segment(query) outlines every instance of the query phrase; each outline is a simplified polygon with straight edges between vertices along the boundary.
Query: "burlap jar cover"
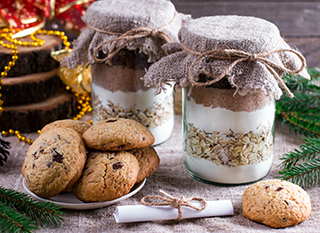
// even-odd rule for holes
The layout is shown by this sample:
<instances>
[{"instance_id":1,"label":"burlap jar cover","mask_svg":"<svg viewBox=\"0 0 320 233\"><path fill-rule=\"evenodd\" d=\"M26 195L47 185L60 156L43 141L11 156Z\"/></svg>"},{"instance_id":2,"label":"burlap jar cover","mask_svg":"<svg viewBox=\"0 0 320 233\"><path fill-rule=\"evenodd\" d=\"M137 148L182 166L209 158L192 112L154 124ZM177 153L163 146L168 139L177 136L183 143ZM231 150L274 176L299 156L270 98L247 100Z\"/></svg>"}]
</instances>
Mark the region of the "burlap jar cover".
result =
<instances>
[{"instance_id":1,"label":"burlap jar cover","mask_svg":"<svg viewBox=\"0 0 320 233\"><path fill-rule=\"evenodd\" d=\"M180 29L179 36L180 44L176 43L167 44L166 49L170 54L151 66L144 77L145 85L157 85L157 93L166 88L165 82L172 81L184 88L183 120L184 124L184 162L188 171L193 177L208 182L230 184L236 184L252 182L266 176L272 164L273 154L273 131L275 104L274 98L279 99L282 94L279 83L291 97L292 95L280 78L284 72L299 74L306 78L310 77L305 69L306 63L304 58L298 51L291 49L287 43L281 38L278 28L273 24L264 20L252 17L234 16L215 16L196 19L187 23Z\"/></svg>"},{"instance_id":2,"label":"burlap jar cover","mask_svg":"<svg viewBox=\"0 0 320 233\"><path fill-rule=\"evenodd\" d=\"M184 22L189 20L190 16L176 12L174 5L170 1L164 0L133 1L129 0L110 0L94 2L88 9L83 18L87 25L75 42L73 51L62 63L69 67L75 67L80 64L90 64L92 72L93 122L112 117L123 117L137 120L149 128L156 138L156 145L168 139L172 131L174 114L173 101L173 91L170 90L162 95L154 97L154 89L150 87L145 87L141 78L149 66L164 56L166 52L161 48L166 43L178 41L178 32Z\"/></svg>"}]
</instances>

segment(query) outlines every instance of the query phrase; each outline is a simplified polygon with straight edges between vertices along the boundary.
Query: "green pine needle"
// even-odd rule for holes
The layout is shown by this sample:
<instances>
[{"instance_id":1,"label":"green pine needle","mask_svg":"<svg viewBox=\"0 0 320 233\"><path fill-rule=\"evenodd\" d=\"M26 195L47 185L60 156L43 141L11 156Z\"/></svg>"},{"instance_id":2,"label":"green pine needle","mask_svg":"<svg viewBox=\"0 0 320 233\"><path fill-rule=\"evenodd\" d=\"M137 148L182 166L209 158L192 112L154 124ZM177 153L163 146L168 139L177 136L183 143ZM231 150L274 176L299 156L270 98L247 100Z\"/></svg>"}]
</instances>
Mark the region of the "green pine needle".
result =
<instances>
[{"instance_id":1,"label":"green pine needle","mask_svg":"<svg viewBox=\"0 0 320 233\"><path fill-rule=\"evenodd\" d=\"M287 86L294 94L294 98L291 98L285 95L276 103L276 113L279 118L281 118L283 124L286 124L291 132L302 135L305 139L305 143L293 151L283 155L278 159L283 160L279 166L281 170L277 178L288 180L299 185L304 188L309 188L318 184L320 171L320 89L320 68L308 68L308 72L312 80L307 80L301 77L288 74L283 78Z\"/></svg>"},{"instance_id":2,"label":"green pine needle","mask_svg":"<svg viewBox=\"0 0 320 233\"><path fill-rule=\"evenodd\" d=\"M311 137L320 136L320 78L320 70L316 68L309 68L308 71L311 77L311 80L307 80L299 76L294 76L289 74L284 76L283 78L287 86L294 94L294 98L290 98L289 96L285 95L276 103L276 112L277 116L281 118L283 123L284 124L288 125L290 131L303 136L307 137Z\"/></svg>"},{"instance_id":3,"label":"green pine needle","mask_svg":"<svg viewBox=\"0 0 320 233\"><path fill-rule=\"evenodd\" d=\"M8 207L8 209L0 209L0 221L6 221L3 223L10 223L3 217L9 214L3 211L7 210L12 212L13 209L17 215L12 215L18 218L21 214L29 220L29 222L25 222L28 224L31 223L49 227L52 226L57 226L63 222L63 218L59 216L65 214L59 210L63 208L56 205L51 202L40 202L33 199L25 193L22 193L12 189L7 189L0 186L0 204L4 206ZM0 229L5 232L6 227L10 227L9 225L1 225ZM28 229L26 225L23 229ZM18 221L15 218L11 218L16 221ZM30 226L27 226L31 229L34 229ZM12 227L15 225L11 223ZM11 232L10 230L6 232Z\"/></svg>"},{"instance_id":4,"label":"green pine needle","mask_svg":"<svg viewBox=\"0 0 320 233\"><path fill-rule=\"evenodd\" d=\"M278 166L283 169L277 173L281 174L277 178L288 180L304 188L309 188L318 185L320 172L320 138L305 138L305 144L300 145L299 149L295 149L294 151L287 153L283 155L279 158L283 162Z\"/></svg>"},{"instance_id":5,"label":"green pine needle","mask_svg":"<svg viewBox=\"0 0 320 233\"><path fill-rule=\"evenodd\" d=\"M0 203L0 228L1 232L32 232L32 230L35 230L39 228L35 225L35 221L33 221L29 218L22 214L16 211L15 209L8 206L3 203Z\"/></svg>"}]
</instances>

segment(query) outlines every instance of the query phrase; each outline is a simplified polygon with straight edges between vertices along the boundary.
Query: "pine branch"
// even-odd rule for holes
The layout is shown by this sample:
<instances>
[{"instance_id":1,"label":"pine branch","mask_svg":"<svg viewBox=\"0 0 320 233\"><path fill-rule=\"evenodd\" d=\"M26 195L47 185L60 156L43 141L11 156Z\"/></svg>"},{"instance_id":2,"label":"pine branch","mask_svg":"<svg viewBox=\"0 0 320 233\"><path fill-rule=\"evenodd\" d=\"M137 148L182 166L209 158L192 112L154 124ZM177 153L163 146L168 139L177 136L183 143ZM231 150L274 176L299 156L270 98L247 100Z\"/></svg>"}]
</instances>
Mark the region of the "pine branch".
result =
<instances>
[{"instance_id":1,"label":"pine branch","mask_svg":"<svg viewBox=\"0 0 320 233\"><path fill-rule=\"evenodd\" d=\"M293 166L282 171L278 171L281 176L276 177L281 179L288 180L306 189L314 186L318 185L320 169L320 159L313 159L313 160Z\"/></svg>"},{"instance_id":2,"label":"pine branch","mask_svg":"<svg viewBox=\"0 0 320 233\"><path fill-rule=\"evenodd\" d=\"M290 131L296 133L294 134L298 134L309 137L316 136L320 136L320 125L318 122L314 122L313 119L309 119L309 117L305 117L301 116L297 113L288 113L278 110L280 115L283 117L282 122L288 125Z\"/></svg>"},{"instance_id":3,"label":"pine branch","mask_svg":"<svg viewBox=\"0 0 320 233\"><path fill-rule=\"evenodd\" d=\"M301 145L300 144L300 149L296 149L292 152L284 154L278 159L283 160L279 166L280 168L285 169L289 168L296 165L299 161L301 161L305 162L319 157L320 159L320 139L318 138L305 138L306 143Z\"/></svg>"},{"instance_id":4,"label":"pine branch","mask_svg":"<svg viewBox=\"0 0 320 233\"><path fill-rule=\"evenodd\" d=\"M1 232L33 232L31 231L39 228L33 224L35 224L35 222L33 221L29 218L18 212L14 209L10 207L5 205L4 203L0 203L0 228Z\"/></svg>"},{"instance_id":5,"label":"pine branch","mask_svg":"<svg viewBox=\"0 0 320 233\"><path fill-rule=\"evenodd\" d=\"M59 211L62 207L57 206L50 202L39 202L30 198L27 194L21 193L11 189L6 189L0 186L0 203L4 203L8 206L15 208L19 212L23 213L42 226L57 226L65 220L58 215L63 215L63 212Z\"/></svg>"},{"instance_id":6,"label":"pine branch","mask_svg":"<svg viewBox=\"0 0 320 233\"><path fill-rule=\"evenodd\" d=\"M293 93L294 93L295 97L291 98L285 94L276 104L276 115L282 119L282 123L288 125L290 131L303 136L307 137L311 137L320 136L320 111L319 113L320 105L320 86L318 86L320 82L320 69L316 68L309 68L308 71L311 77L311 80L307 80L301 77L288 74L283 78L286 84Z\"/></svg>"},{"instance_id":7,"label":"pine branch","mask_svg":"<svg viewBox=\"0 0 320 233\"><path fill-rule=\"evenodd\" d=\"M5 162L6 162L9 155L9 153L8 149L12 148L10 147L10 143L3 140L1 133L0 135L0 166L3 166Z\"/></svg>"},{"instance_id":8,"label":"pine branch","mask_svg":"<svg viewBox=\"0 0 320 233\"><path fill-rule=\"evenodd\" d=\"M288 180L304 188L309 188L314 186L318 184L320 172L320 138L305 138L305 144L300 145L299 149L296 149L292 152L283 155L278 159L283 160L279 166L283 170L278 172L281 175L276 177L278 178Z\"/></svg>"},{"instance_id":9,"label":"pine branch","mask_svg":"<svg viewBox=\"0 0 320 233\"><path fill-rule=\"evenodd\" d=\"M319 77L320 71L320 69L318 68L307 68L307 70L311 78L312 79L308 80L298 75L290 74L286 74L283 78L286 85L291 91L296 92L303 91L311 89L312 90L317 89L315 90L320 90L320 87L314 84Z\"/></svg>"}]
</instances>

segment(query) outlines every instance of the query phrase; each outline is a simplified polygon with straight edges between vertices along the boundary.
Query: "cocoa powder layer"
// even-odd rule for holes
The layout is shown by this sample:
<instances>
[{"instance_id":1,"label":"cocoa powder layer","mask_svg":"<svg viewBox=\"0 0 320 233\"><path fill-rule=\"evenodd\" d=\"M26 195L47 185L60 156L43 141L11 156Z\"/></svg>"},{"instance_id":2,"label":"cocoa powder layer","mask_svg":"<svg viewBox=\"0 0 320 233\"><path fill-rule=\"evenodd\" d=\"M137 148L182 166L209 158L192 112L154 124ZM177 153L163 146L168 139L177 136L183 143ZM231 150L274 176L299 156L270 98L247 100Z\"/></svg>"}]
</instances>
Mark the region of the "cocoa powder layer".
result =
<instances>
[{"instance_id":1,"label":"cocoa powder layer","mask_svg":"<svg viewBox=\"0 0 320 233\"><path fill-rule=\"evenodd\" d=\"M222 89L206 87L193 87L191 95L188 99L193 98L196 103L205 106L205 107L218 108L218 107L227 109L236 112L244 111L246 112L250 112L258 110L269 104L273 101L272 97L267 95L262 92L249 93L245 96L241 96L238 94L234 94L236 89ZM188 88L186 88L186 93L188 93Z\"/></svg>"},{"instance_id":2,"label":"cocoa powder layer","mask_svg":"<svg viewBox=\"0 0 320 233\"><path fill-rule=\"evenodd\" d=\"M145 75L145 69L135 69L120 65L115 65L111 66L97 63L92 65L91 69L92 75L92 83L112 92L120 91L129 92L135 92L139 90L143 90L144 91L150 89L144 86L144 82L140 79Z\"/></svg>"}]
</instances>

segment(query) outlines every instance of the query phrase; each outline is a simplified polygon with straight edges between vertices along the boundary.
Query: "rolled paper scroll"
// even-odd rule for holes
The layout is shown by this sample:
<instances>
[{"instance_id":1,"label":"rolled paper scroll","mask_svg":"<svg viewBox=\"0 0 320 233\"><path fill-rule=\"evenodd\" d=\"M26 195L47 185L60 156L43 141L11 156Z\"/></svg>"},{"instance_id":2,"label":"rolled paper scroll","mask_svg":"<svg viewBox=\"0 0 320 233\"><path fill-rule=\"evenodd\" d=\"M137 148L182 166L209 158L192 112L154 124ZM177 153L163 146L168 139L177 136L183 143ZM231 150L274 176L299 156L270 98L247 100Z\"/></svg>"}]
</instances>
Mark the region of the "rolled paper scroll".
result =
<instances>
[{"instance_id":1,"label":"rolled paper scroll","mask_svg":"<svg viewBox=\"0 0 320 233\"><path fill-rule=\"evenodd\" d=\"M114 216L117 223L137 222L150 221L170 220L174 220L178 218L178 209L171 206L157 206L135 205L131 205L129 206L117 206ZM199 211L189 207L182 206L181 209L182 215L182 219L195 218L233 215L234 213L233 206L230 200L220 200L218 201L207 201L207 207L204 209ZM200 207L202 203L196 202L189 202L193 205Z\"/></svg>"}]
</instances>

